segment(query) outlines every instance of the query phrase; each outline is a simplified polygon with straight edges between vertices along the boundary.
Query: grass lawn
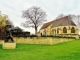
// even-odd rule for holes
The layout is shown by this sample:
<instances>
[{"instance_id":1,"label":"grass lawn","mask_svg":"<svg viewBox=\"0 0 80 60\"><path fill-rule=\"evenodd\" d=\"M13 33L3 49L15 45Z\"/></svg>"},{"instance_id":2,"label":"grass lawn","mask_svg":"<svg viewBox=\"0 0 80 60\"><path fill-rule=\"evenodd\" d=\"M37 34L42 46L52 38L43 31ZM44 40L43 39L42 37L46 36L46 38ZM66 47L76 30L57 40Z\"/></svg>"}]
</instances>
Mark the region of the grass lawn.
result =
<instances>
[{"instance_id":1,"label":"grass lawn","mask_svg":"<svg viewBox=\"0 0 80 60\"><path fill-rule=\"evenodd\" d=\"M28 44L17 44L17 48L12 50L9 49L7 50L2 49L2 45L0 45L0 60L80 60L80 40L74 40L76 41L67 42L54 45L38 45L34 44L36 45L30 44L32 45Z\"/></svg>"}]
</instances>

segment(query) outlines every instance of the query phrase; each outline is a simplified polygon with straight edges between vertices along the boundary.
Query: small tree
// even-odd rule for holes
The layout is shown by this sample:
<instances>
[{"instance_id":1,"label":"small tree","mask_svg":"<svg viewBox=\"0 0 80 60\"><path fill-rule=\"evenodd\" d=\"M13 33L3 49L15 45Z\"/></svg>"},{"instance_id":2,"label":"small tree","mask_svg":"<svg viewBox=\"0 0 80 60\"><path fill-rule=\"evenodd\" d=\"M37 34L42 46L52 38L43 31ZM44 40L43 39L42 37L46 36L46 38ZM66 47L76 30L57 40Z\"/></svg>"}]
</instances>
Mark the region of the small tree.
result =
<instances>
[{"instance_id":1,"label":"small tree","mask_svg":"<svg viewBox=\"0 0 80 60\"><path fill-rule=\"evenodd\" d=\"M9 20L7 15L3 14L2 15L0 11L0 39L5 39L5 28L6 24L11 24L13 26L12 22Z\"/></svg>"},{"instance_id":2,"label":"small tree","mask_svg":"<svg viewBox=\"0 0 80 60\"><path fill-rule=\"evenodd\" d=\"M35 34L37 34L37 30L40 25L42 25L46 20L47 22L46 17L46 13L39 7L34 6L28 9L23 11L22 13L22 17L25 18L26 18L26 22L21 23L22 26L27 28L28 27L36 28L35 29Z\"/></svg>"}]
</instances>

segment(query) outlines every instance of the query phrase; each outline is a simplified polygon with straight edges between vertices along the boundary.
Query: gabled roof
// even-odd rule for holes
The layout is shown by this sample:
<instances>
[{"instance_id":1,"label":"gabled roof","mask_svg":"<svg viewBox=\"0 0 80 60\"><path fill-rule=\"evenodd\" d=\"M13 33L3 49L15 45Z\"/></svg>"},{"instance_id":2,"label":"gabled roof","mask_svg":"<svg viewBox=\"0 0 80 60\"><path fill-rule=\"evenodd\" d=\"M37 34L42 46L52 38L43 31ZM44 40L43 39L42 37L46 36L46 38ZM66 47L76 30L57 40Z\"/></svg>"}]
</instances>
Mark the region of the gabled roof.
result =
<instances>
[{"instance_id":1,"label":"gabled roof","mask_svg":"<svg viewBox=\"0 0 80 60\"><path fill-rule=\"evenodd\" d=\"M55 21L51 21L51 22L46 23L40 28L42 29L46 28L54 22Z\"/></svg>"},{"instance_id":2,"label":"gabled roof","mask_svg":"<svg viewBox=\"0 0 80 60\"><path fill-rule=\"evenodd\" d=\"M41 28L42 29L46 28L50 25L52 24L52 27L62 26L71 25L77 26L76 25L72 20L70 20L68 16L64 16L64 17L54 20L50 22L44 24Z\"/></svg>"},{"instance_id":3,"label":"gabled roof","mask_svg":"<svg viewBox=\"0 0 80 60\"><path fill-rule=\"evenodd\" d=\"M68 16L66 16L61 18L53 21L55 22L52 24L52 27L63 26L72 25L76 26L76 24L71 20L70 20Z\"/></svg>"}]
</instances>

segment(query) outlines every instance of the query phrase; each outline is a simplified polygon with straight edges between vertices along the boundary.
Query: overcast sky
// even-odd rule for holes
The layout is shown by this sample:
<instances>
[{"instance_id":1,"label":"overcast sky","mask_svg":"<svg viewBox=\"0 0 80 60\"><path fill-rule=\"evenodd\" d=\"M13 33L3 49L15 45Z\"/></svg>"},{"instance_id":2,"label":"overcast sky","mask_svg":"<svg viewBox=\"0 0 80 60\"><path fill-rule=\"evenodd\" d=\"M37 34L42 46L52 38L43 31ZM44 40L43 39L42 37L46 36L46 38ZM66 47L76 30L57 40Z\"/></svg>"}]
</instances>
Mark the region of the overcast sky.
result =
<instances>
[{"instance_id":1,"label":"overcast sky","mask_svg":"<svg viewBox=\"0 0 80 60\"><path fill-rule=\"evenodd\" d=\"M4 14L8 15L8 16L15 26L19 26L24 29L25 28L21 27L21 23L25 21L25 19L23 18L21 18L22 12L23 10L27 10L29 8L33 6L37 6L42 8L40 9L42 9L46 12L47 16L47 20L50 21L54 20L59 14L65 14L63 15L71 14L80 15L80 0L0 0L0 12L1 10L3 15ZM34 33L34 29L30 28L26 28L25 30L30 31L32 33Z\"/></svg>"}]
</instances>

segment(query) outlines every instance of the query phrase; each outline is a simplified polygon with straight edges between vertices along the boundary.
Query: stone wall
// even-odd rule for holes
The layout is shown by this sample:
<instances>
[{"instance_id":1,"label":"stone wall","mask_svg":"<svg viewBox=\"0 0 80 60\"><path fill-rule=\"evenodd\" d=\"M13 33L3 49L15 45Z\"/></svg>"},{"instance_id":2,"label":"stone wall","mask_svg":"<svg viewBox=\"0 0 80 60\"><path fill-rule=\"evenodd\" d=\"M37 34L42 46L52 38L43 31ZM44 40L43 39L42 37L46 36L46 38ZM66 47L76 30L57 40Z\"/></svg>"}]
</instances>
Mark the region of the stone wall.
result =
<instances>
[{"instance_id":1,"label":"stone wall","mask_svg":"<svg viewBox=\"0 0 80 60\"><path fill-rule=\"evenodd\" d=\"M75 40L75 39L62 38L26 38L28 39L24 38L16 38L14 39L16 43L25 44L56 44L60 43L67 42Z\"/></svg>"}]
</instances>

